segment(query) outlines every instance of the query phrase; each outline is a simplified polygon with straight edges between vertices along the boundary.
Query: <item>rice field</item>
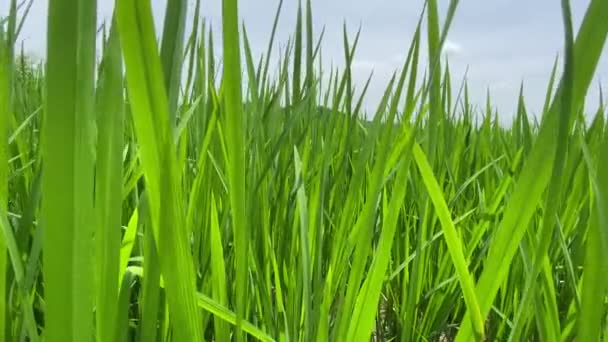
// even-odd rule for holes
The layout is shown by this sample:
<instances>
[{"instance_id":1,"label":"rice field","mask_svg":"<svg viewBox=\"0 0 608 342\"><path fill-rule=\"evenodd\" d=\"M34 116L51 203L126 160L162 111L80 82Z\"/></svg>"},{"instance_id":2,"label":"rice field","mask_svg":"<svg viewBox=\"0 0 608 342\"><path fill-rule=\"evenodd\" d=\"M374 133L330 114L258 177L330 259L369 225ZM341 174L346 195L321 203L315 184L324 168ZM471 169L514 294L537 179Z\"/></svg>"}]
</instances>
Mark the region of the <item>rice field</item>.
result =
<instances>
[{"instance_id":1,"label":"rice field","mask_svg":"<svg viewBox=\"0 0 608 342\"><path fill-rule=\"evenodd\" d=\"M222 0L222 32L212 32L201 14L202 1L169 0L161 36L157 37L149 0L117 0L113 19L98 29L95 0L49 0L46 56L43 64L29 61L16 43L29 2L10 0L10 15L0 20L0 328L0 341L458 341L604 341L608 335L608 128L604 103L585 103L608 33L608 0L591 0L581 26L574 29L568 0L562 0L563 50L554 67L539 120L529 115L523 93L513 100L518 109L510 126L500 125L490 94L485 105L471 102L467 83L454 84L442 49L459 2L452 0L440 19L437 0L427 0L401 68L396 70L376 108L370 113L363 106L369 84L355 84L351 70L360 35L345 32L342 42L345 68L323 69L322 32L314 32L312 0L301 1L290 42L281 45L275 39L278 18L283 15L280 0L265 54L255 57L238 15L238 0Z\"/></svg>"}]
</instances>

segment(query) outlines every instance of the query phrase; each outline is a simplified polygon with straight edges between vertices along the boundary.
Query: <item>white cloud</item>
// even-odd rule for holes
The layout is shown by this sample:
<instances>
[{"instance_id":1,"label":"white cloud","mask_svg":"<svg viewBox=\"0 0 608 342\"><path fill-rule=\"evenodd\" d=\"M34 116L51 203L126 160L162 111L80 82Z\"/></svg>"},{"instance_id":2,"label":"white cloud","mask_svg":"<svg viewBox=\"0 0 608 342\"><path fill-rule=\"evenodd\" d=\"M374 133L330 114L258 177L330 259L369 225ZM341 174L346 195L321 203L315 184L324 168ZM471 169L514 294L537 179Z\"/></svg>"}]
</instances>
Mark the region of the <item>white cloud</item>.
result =
<instances>
[{"instance_id":1,"label":"white cloud","mask_svg":"<svg viewBox=\"0 0 608 342\"><path fill-rule=\"evenodd\" d=\"M459 44L455 42L448 39L444 43L443 50L443 54L446 54L452 56L461 54L463 50L463 47Z\"/></svg>"}]
</instances>

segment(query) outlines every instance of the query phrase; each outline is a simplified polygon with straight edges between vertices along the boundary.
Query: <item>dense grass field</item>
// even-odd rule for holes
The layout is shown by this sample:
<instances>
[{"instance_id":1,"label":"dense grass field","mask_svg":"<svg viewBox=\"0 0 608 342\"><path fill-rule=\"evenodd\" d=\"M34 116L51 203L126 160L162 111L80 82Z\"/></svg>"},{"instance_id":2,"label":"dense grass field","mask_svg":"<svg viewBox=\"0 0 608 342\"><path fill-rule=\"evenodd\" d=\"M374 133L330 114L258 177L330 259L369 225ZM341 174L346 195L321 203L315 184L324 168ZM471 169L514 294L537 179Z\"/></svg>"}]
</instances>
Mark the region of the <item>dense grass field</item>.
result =
<instances>
[{"instance_id":1,"label":"dense grass field","mask_svg":"<svg viewBox=\"0 0 608 342\"><path fill-rule=\"evenodd\" d=\"M323 70L320 32L313 32L311 0L301 2L291 40L281 51L273 29L265 54L255 57L237 14L237 0L223 0L222 32L212 32L200 14L201 0L189 8L186 0L169 0L161 38L156 36L149 0L117 0L114 19L98 30L95 0L48 0L48 49L42 65L30 62L15 44L28 4L11 0L11 13L0 24L0 341L96 342L100 341L604 341L608 335L608 128L604 103L584 103L608 33L608 0L592 0L580 27L573 28L568 0L563 0L564 47L547 88L546 104L538 121L528 115L524 95L512 99L519 107L511 126L500 125L489 94L486 105L471 103L467 84L452 84L447 60L439 58L459 1L451 0L440 21L437 0L428 0L402 66L394 75L374 112L365 113L366 84L354 84L350 71L359 37L345 32L343 42L345 68ZM428 62L420 57L422 46L428 46ZM101 59L96 54L96 44L102 44ZM282 14L279 4L274 25ZM279 52L279 63L269 62Z\"/></svg>"}]
</instances>

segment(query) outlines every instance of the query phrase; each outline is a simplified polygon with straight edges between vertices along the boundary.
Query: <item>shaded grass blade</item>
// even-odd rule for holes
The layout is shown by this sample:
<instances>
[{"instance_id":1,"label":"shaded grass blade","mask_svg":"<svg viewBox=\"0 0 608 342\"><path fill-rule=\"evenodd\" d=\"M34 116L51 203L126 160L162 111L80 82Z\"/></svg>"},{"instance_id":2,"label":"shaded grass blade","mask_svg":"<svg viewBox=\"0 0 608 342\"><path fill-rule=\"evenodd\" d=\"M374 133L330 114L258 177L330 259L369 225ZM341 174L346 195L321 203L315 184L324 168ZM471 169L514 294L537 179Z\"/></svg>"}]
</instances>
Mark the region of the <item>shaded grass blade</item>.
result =
<instances>
[{"instance_id":1,"label":"shaded grass blade","mask_svg":"<svg viewBox=\"0 0 608 342\"><path fill-rule=\"evenodd\" d=\"M183 45L185 30L188 0L173 0L167 2L163 28L163 32L161 44L160 54L163 71L165 88L167 92L169 107L170 124L175 126L178 102L180 94L183 59Z\"/></svg>"}]
</instances>

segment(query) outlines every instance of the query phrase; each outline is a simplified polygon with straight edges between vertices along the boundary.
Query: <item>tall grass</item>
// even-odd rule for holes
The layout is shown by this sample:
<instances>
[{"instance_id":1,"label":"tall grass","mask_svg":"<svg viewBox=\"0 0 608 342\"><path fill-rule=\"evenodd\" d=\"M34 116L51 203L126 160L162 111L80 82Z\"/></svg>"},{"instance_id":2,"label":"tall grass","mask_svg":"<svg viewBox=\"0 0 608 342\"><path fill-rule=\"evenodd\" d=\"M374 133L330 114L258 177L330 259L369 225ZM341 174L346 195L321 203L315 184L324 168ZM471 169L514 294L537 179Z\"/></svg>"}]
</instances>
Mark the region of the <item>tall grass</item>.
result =
<instances>
[{"instance_id":1,"label":"tall grass","mask_svg":"<svg viewBox=\"0 0 608 342\"><path fill-rule=\"evenodd\" d=\"M96 2L85 0L49 0L48 49L44 65L36 64L14 49L26 7L12 0L9 18L0 20L0 254L0 341L247 341L419 341L520 341L599 341L606 338L608 298L605 276L608 272L608 133L605 105L584 103L608 34L608 2L592 0L578 31L572 25L569 2L563 0L564 54L554 66L540 122L528 116L524 90L513 100L518 110L508 128L500 124L489 93L485 107L471 103L467 82L453 86L448 63L440 54L452 22L458 19L458 1L451 0L442 23L437 0L427 0L402 66L386 85L378 106L368 114L363 105L370 82L355 85L351 70L360 38L344 29L343 44L344 68L326 70L322 61L323 32L314 32L312 0L299 4L292 39L280 50L274 36L283 14L280 0L265 53L254 57L245 26L239 26L238 0L223 0L222 47L201 13L205 2L168 1L162 36L157 38L149 0L117 0L113 19L96 31ZM102 48L98 64L95 51L97 40ZM421 58L425 38L429 59ZM222 51L223 60L216 60L215 51Z\"/></svg>"},{"instance_id":2,"label":"tall grass","mask_svg":"<svg viewBox=\"0 0 608 342\"><path fill-rule=\"evenodd\" d=\"M94 220L93 211L95 143L93 134L95 129L94 94L96 1L49 1L48 15L49 21L47 35L48 45L45 78L44 115L41 133L42 191L43 255L43 263L45 318L45 338L49 340L77 341L87 340L92 337L93 317L93 244Z\"/></svg>"}]
</instances>

